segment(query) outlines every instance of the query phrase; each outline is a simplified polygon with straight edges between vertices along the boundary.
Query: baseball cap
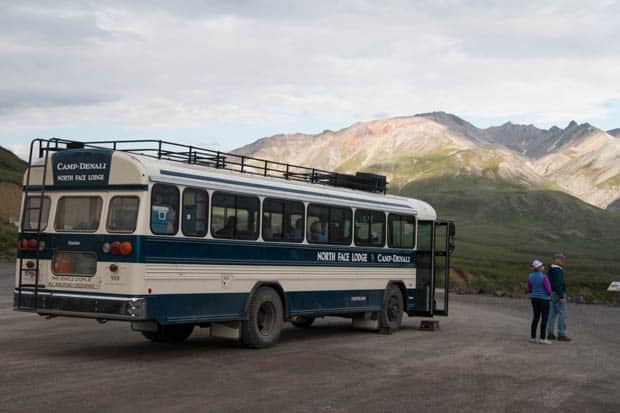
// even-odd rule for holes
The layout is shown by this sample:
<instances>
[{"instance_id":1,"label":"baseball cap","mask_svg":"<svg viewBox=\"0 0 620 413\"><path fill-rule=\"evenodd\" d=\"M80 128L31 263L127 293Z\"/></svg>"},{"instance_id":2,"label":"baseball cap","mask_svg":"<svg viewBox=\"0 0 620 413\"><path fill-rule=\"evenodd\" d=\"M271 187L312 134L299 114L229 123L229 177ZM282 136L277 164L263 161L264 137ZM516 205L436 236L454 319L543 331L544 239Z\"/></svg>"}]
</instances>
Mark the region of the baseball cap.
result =
<instances>
[{"instance_id":1,"label":"baseball cap","mask_svg":"<svg viewBox=\"0 0 620 413\"><path fill-rule=\"evenodd\" d=\"M532 268L536 269L544 265L544 263L539 260L534 260L531 264Z\"/></svg>"}]
</instances>

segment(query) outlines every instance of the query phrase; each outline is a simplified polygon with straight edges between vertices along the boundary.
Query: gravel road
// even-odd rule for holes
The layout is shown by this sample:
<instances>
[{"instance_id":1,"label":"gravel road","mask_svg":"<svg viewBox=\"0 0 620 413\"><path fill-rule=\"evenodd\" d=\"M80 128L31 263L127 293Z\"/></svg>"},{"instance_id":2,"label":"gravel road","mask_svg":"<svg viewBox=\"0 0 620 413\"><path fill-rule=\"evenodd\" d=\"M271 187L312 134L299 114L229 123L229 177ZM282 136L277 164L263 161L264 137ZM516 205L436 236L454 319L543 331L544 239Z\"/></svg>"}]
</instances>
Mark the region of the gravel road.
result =
<instances>
[{"instance_id":1,"label":"gravel road","mask_svg":"<svg viewBox=\"0 0 620 413\"><path fill-rule=\"evenodd\" d=\"M208 338L208 329L197 330L187 343L179 345L152 344L130 330L128 324L113 322L101 325L92 320L61 318L47 320L36 315L12 312L13 265L2 264L0 268L0 412L85 412L89 411L140 412L144 411L179 412L195 411L306 412L458 411L463 412L531 411L545 409L567 412L620 411L620 308L589 305L569 305L569 332L575 341L547 346L528 343L530 308L528 300L479 296L452 296L449 318L440 318L441 330L433 332L418 331L419 319L406 318L403 329L391 336L353 330L347 320L328 317L306 331L287 326L279 346L263 350L248 350L233 342Z\"/></svg>"}]
</instances>

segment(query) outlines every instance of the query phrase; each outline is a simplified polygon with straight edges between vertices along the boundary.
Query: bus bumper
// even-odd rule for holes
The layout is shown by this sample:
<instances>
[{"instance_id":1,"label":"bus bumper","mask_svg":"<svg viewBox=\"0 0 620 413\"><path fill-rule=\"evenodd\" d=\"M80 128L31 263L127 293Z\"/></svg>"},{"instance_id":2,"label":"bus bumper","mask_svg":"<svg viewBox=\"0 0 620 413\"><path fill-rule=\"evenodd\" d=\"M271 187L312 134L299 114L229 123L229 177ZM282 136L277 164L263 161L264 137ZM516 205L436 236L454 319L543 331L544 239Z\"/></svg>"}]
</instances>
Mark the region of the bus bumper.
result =
<instances>
[{"instance_id":1,"label":"bus bumper","mask_svg":"<svg viewBox=\"0 0 620 413\"><path fill-rule=\"evenodd\" d=\"M135 321L146 320L147 312L146 299L141 297L119 296L65 292L57 292L46 290L38 290L35 307L35 294L33 289L22 289L21 293L15 288L14 293L14 311L36 312L41 315L55 315L98 319Z\"/></svg>"}]
</instances>

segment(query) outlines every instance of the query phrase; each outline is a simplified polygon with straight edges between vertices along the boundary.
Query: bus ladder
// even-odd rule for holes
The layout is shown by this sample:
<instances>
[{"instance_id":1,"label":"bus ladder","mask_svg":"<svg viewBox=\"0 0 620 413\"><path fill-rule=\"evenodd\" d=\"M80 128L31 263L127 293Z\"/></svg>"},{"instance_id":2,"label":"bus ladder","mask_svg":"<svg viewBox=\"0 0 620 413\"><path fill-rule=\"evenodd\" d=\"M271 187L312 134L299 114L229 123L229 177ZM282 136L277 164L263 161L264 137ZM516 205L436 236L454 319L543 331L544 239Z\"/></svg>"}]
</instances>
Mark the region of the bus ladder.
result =
<instances>
[{"instance_id":1,"label":"bus ladder","mask_svg":"<svg viewBox=\"0 0 620 413\"><path fill-rule=\"evenodd\" d=\"M19 257L19 269L17 301L17 310L37 312L38 308L38 302L40 271L40 244L42 232L41 226L42 222L44 205L45 187L47 176L47 168L49 160L50 140L36 139L31 142L25 184L23 188L24 198L21 223L20 227L22 234L25 234L26 223L30 216L30 212L38 212L36 222L36 226L29 228L29 233L28 238L32 237L38 241L35 249L34 247L34 267L25 269L23 253ZM32 307L28 308L22 308L22 296L24 288L33 288L33 294ZM33 186L31 180L32 176L31 172L33 168L43 168L40 185ZM39 158L44 157L44 164L33 165L33 154L37 143L38 144ZM34 284L24 284L23 279L23 275L25 271L34 272ZM34 199L39 198L38 206L32 206L29 201L29 196ZM27 258L28 262L33 258Z\"/></svg>"}]
</instances>

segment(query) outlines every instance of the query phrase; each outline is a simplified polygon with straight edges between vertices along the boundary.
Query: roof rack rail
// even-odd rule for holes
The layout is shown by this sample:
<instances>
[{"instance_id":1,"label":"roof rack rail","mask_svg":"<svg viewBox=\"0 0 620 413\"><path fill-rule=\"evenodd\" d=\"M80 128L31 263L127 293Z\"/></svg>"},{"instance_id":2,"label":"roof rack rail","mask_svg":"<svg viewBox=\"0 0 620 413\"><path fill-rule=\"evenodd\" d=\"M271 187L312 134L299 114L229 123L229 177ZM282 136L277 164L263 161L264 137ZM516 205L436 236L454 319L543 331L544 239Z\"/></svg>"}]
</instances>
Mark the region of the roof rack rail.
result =
<instances>
[{"instance_id":1,"label":"roof rack rail","mask_svg":"<svg viewBox=\"0 0 620 413\"><path fill-rule=\"evenodd\" d=\"M358 172L354 175L335 172L274 161L237 154L211 150L191 145L187 145L160 140L141 139L135 140L95 141L80 141L56 138L38 140L50 143L44 147L40 146L40 157L46 151L57 151L69 149L86 148L107 149L135 154L148 157L227 170L254 175L273 177L289 180L320 184L357 190L374 193L387 193L387 181L385 176L370 173Z\"/></svg>"}]
</instances>

